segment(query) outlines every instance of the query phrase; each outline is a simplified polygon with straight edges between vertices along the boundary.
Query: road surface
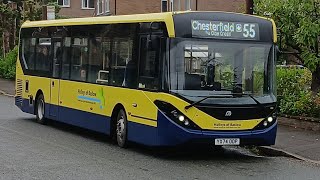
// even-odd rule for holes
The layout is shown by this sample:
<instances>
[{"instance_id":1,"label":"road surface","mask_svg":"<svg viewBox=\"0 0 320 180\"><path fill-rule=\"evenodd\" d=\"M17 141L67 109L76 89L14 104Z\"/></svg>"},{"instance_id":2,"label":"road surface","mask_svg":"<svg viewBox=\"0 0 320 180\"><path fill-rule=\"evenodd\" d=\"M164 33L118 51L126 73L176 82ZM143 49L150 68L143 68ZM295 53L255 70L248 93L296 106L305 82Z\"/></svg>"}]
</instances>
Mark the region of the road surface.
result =
<instances>
[{"instance_id":1,"label":"road surface","mask_svg":"<svg viewBox=\"0 0 320 180\"><path fill-rule=\"evenodd\" d=\"M319 179L320 175L320 167L315 165L293 159L282 157L263 157L255 155L245 149L237 147L228 147L218 151L197 148L187 149L165 150L153 149L137 145L133 145L127 149L122 149L118 147L106 136L59 123L51 122L47 126L35 123L34 116L23 113L18 108L14 106L14 99L12 98L0 95L0 179L121 179L238 179L295 179L299 180L304 179Z\"/></svg>"}]
</instances>

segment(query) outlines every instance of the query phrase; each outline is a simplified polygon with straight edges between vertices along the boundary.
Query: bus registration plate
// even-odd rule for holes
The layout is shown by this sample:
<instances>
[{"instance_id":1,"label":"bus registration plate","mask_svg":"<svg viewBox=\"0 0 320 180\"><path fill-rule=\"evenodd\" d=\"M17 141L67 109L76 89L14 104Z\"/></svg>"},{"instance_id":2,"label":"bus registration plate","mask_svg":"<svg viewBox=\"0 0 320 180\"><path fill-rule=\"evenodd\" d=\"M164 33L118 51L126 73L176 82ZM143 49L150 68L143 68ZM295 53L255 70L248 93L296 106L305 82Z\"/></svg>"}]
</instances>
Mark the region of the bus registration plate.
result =
<instances>
[{"instance_id":1,"label":"bus registration plate","mask_svg":"<svg viewBox=\"0 0 320 180\"><path fill-rule=\"evenodd\" d=\"M238 138L217 138L219 139L215 139L215 145L240 145L240 139Z\"/></svg>"}]
</instances>

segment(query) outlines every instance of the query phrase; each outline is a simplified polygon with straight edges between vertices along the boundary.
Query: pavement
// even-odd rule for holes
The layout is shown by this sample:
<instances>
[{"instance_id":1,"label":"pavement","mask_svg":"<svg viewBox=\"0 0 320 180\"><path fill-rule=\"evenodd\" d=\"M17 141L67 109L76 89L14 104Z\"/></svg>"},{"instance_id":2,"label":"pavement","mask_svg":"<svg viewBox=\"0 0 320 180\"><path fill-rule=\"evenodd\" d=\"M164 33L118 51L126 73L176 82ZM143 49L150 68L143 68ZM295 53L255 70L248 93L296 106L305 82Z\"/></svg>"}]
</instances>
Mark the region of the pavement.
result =
<instances>
[{"instance_id":1,"label":"pavement","mask_svg":"<svg viewBox=\"0 0 320 180\"><path fill-rule=\"evenodd\" d=\"M272 146L262 147L258 147L259 150L266 154L280 156L287 156L315 163L320 164L320 122L313 122L309 121L297 120L288 118L278 117L278 131L277 135L276 144ZM0 94L13 97L15 93L15 85L14 81L6 80L0 78Z\"/></svg>"},{"instance_id":2,"label":"pavement","mask_svg":"<svg viewBox=\"0 0 320 180\"><path fill-rule=\"evenodd\" d=\"M281 150L286 153L290 156L300 159L307 160L320 164L320 131L317 131L307 130L297 127L296 128L284 125L280 122L278 128L276 143L273 147L272 145L271 148L276 148Z\"/></svg>"},{"instance_id":3,"label":"pavement","mask_svg":"<svg viewBox=\"0 0 320 180\"><path fill-rule=\"evenodd\" d=\"M15 82L13 81L0 78L0 94L5 94L3 95L11 96L11 97L15 95Z\"/></svg>"}]
</instances>

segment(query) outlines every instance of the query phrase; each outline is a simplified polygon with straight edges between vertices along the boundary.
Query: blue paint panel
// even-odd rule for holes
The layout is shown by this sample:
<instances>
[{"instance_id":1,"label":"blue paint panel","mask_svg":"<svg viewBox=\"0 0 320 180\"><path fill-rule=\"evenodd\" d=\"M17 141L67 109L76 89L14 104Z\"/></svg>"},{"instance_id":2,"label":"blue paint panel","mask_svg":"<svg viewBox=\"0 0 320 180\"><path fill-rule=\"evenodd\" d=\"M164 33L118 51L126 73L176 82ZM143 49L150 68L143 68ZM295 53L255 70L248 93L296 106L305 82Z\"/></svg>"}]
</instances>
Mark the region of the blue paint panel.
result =
<instances>
[{"instance_id":1,"label":"blue paint panel","mask_svg":"<svg viewBox=\"0 0 320 180\"><path fill-rule=\"evenodd\" d=\"M155 146L159 144L158 139L158 129L155 127L150 126L137 123L133 122L128 122L128 140L134 142L142 144L151 146Z\"/></svg>"},{"instance_id":2,"label":"blue paint panel","mask_svg":"<svg viewBox=\"0 0 320 180\"><path fill-rule=\"evenodd\" d=\"M110 134L110 124L111 118L109 117L104 116L91 113L73 109L64 107L60 107L46 103L45 106L45 117L54 120L81 127L87 129L99 132L106 134ZM34 107L33 105L29 105L29 100L27 99L23 99L22 102L22 106L17 105L22 111L27 113L34 114ZM59 116L54 117L50 116L49 115L49 107L59 109Z\"/></svg>"},{"instance_id":3,"label":"blue paint panel","mask_svg":"<svg viewBox=\"0 0 320 180\"><path fill-rule=\"evenodd\" d=\"M178 125L171 120L166 116L160 112L158 112L158 145L176 145L190 142L197 143L197 142L202 143L214 143L214 138L240 138L242 143L248 145L271 145L275 144L275 141L277 129L277 125L276 123L270 127L264 130L248 131L236 131L226 132L212 131L190 130L182 127Z\"/></svg>"},{"instance_id":4,"label":"blue paint panel","mask_svg":"<svg viewBox=\"0 0 320 180\"><path fill-rule=\"evenodd\" d=\"M52 116L49 116L50 110L51 109L49 109L51 105L47 103L45 103L45 114L44 115L46 118L55 120L59 117L57 116L53 118Z\"/></svg>"},{"instance_id":5,"label":"blue paint panel","mask_svg":"<svg viewBox=\"0 0 320 180\"><path fill-rule=\"evenodd\" d=\"M30 104L29 103L29 99L22 99L22 104L20 108L22 111L27 113L34 114L34 100L32 105Z\"/></svg>"},{"instance_id":6,"label":"blue paint panel","mask_svg":"<svg viewBox=\"0 0 320 180\"><path fill-rule=\"evenodd\" d=\"M57 119L59 110L59 106L49 104L51 105L47 106L50 108L49 111L49 118L52 119Z\"/></svg>"},{"instance_id":7,"label":"blue paint panel","mask_svg":"<svg viewBox=\"0 0 320 180\"><path fill-rule=\"evenodd\" d=\"M168 117L159 111L158 112L158 123L159 141L159 145L166 146L170 146L182 144L187 142L191 140L200 140L205 137L203 136L201 131L192 130L186 129L180 126L175 123Z\"/></svg>"},{"instance_id":8,"label":"blue paint panel","mask_svg":"<svg viewBox=\"0 0 320 180\"><path fill-rule=\"evenodd\" d=\"M110 134L110 124L111 118L106 116L96 114L82 111L64 107L59 107L59 119L56 120L62 122L76 126L99 132L106 134Z\"/></svg>"}]
</instances>

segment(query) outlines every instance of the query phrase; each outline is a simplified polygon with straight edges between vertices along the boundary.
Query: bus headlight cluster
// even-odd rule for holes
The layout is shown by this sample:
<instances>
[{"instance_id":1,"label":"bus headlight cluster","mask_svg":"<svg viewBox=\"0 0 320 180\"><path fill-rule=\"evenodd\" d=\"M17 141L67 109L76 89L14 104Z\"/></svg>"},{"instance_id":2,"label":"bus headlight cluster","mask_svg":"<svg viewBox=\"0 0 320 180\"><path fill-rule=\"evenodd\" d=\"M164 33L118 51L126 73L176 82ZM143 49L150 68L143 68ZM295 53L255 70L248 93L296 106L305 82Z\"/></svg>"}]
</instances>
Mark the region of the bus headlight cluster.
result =
<instances>
[{"instance_id":1,"label":"bus headlight cluster","mask_svg":"<svg viewBox=\"0 0 320 180\"><path fill-rule=\"evenodd\" d=\"M263 122L263 126L266 126L264 127L268 126L268 124L273 122L274 120L274 118L273 117L269 117Z\"/></svg>"},{"instance_id":2,"label":"bus headlight cluster","mask_svg":"<svg viewBox=\"0 0 320 180\"><path fill-rule=\"evenodd\" d=\"M270 115L265 118L264 119L264 120L259 123L254 129L257 130L262 130L270 127L274 124L275 124L277 120L277 115L275 111L274 113L271 114L273 115Z\"/></svg>"},{"instance_id":3,"label":"bus headlight cluster","mask_svg":"<svg viewBox=\"0 0 320 180\"><path fill-rule=\"evenodd\" d=\"M173 121L178 125L189 129L195 129L200 130L201 128L193 122L184 114L174 106L171 104L170 103L158 100L157 99L154 103L159 109L161 113L162 113L168 118Z\"/></svg>"},{"instance_id":4,"label":"bus headlight cluster","mask_svg":"<svg viewBox=\"0 0 320 180\"><path fill-rule=\"evenodd\" d=\"M186 118L185 117L185 116L178 113L177 110L173 110L172 112L171 110L171 114L176 118L182 123L187 126L191 125L190 124L188 119Z\"/></svg>"}]
</instances>

